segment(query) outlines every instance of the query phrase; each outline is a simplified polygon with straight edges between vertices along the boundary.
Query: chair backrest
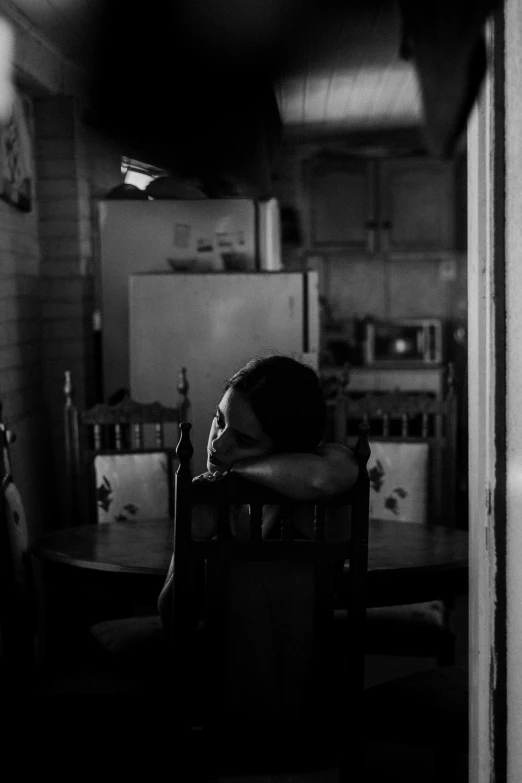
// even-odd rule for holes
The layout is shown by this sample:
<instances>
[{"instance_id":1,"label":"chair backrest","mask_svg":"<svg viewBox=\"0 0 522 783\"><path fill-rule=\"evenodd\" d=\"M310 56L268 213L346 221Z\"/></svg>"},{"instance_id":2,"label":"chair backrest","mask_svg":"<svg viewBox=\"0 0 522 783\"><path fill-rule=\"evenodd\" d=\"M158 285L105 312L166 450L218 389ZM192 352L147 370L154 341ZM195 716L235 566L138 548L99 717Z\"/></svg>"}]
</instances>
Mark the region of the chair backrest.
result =
<instances>
[{"instance_id":1,"label":"chair backrest","mask_svg":"<svg viewBox=\"0 0 522 783\"><path fill-rule=\"evenodd\" d=\"M64 416L67 477L67 516L69 525L87 524L91 522L130 521L142 518L173 516L173 463L179 423L187 419L190 406L186 370L182 367L178 388L178 407L167 407L157 402L146 404L139 403L127 397L116 404L99 404L81 411L74 402L74 389L70 371L65 372L65 405Z\"/></svg>"},{"instance_id":2,"label":"chair backrest","mask_svg":"<svg viewBox=\"0 0 522 783\"><path fill-rule=\"evenodd\" d=\"M369 452L366 428L362 426L355 452L359 465L359 476L350 494L311 503L315 533L309 541L292 539L292 514L302 512L303 504L233 476L211 485L191 485L189 466L192 449L189 433L191 424L182 424L178 453L174 526L174 574L173 623L177 672L185 671L183 642L186 631L186 599L191 559L206 558L205 648L207 660L202 667L202 677L207 673L206 728L217 744L224 743L230 756L230 743L225 737L233 737L233 754L253 745L266 760L267 754L296 751L302 762L303 749L316 748L331 737L332 726L327 717L339 721L347 711L333 709L334 705L350 705L348 714L355 715L362 698L364 675L364 635L368 546L369 477L366 468ZM198 541L191 538L191 513L199 502L216 506L217 534L214 540ZM334 630L335 570L349 560L349 573L350 606L337 635ZM230 513L238 505L249 510L250 541L238 541L231 534ZM262 511L265 505L280 507L279 538L261 539ZM329 514L345 514L347 540L342 542L326 540ZM341 646L348 674L344 681L340 675Z\"/></svg>"},{"instance_id":3,"label":"chair backrest","mask_svg":"<svg viewBox=\"0 0 522 783\"><path fill-rule=\"evenodd\" d=\"M457 405L453 367L450 363L448 370L446 394L442 400L429 393L408 393L399 391L383 393L351 394L345 390L337 397L335 416L335 438L337 442L349 444L360 421L368 424L372 455L369 467L371 486L370 516L452 527L455 525L457 476Z\"/></svg>"},{"instance_id":4,"label":"chair backrest","mask_svg":"<svg viewBox=\"0 0 522 783\"><path fill-rule=\"evenodd\" d=\"M6 428L2 418L2 407L0 403L0 479L1 485L0 508L0 632L1 686L3 691L30 687L32 677L35 671L35 659L34 636L36 629L36 614L34 585L29 548L28 531L22 499L13 479L9 446L15 439L14 434Z\"/></svg>"}]
</instances>

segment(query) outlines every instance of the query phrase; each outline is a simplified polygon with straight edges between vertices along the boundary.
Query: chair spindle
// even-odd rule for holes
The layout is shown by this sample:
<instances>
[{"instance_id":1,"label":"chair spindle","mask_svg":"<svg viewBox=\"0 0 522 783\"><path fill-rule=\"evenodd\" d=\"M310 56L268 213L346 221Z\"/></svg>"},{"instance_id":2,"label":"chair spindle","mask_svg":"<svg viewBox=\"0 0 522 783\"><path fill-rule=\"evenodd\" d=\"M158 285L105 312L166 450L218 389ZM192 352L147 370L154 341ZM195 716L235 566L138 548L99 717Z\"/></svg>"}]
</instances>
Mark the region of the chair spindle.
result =
<instances>
[{"instance_id":1,"label":"chair spindle","mask_svg":"<svg viewBox=\"0 0 522 783\"><path fill-rule=\"evenodd\" d=\"M180 422L185 422L188 418L188 411L190 404L188 400L188 396L189 384L187 379L186 368L182 367L180 371L177 389L179 397L178 398L178 409L180 413Z\"/></svg>"},{"instance_id":2,"label":"chair spindle","mask_svg":"<svg viewBox=\"0 0 522 783\"><path fill-rule=\"evenodd\" d=\"M316 503L314 511L314 540L321 542L325 540L325 506L321 503Z\"/></svg>"},{"instance_id":3,"label":"chair spindle","mask_svg":"<svg viewBox=\"0 0 522 783\"><path fill-rule=\"evenodd\" d=\"M93 428L94 442L94 450L99 452L102 448L102 436L101 425L95 424Z\"/></svg>"},{"instance_id":4,"label":"chair spindle","mask_svg":"<svg viewBox=\"0 0 522 783\"><path fill-rule=\"evenodd\" d=\"M176 449L176 454L179 464L176 474L186 480L191 480L190 461L194 452L190 437L191 423L180 423L179 427L180 431L180 437Z\"/></svg>"},{"instance_id":5,"label":"chair spindle","mask_svg":"<svg viewBox=\"0 0 522 783\"><path fill-rule=\"evenodd\" d=\"M288 504L282 504L281 507L280 536L281 540L292 540L293 537L292 532L291 522L292 518L291 510Z\"/></svg>"},{"instance_id":6,"label":"chair spindle","mask_svg":"<svg viewBox=\"0 0 522 783\"><path fill-rule=\"evenodd\" d=\"M217 516L217 538L222 541L226 540L230 540L232 536L230 527L229 506L221 503L218 507Z\"/></svg>"},{"instance_id":7,"label":"chair spindle","mask_svg":"<svg viewBox=\"0 0 522 783\"><path fill-rule=\"evenodd\" d=\"M164 444L164 436L163 427L161 422L155 422L155 443L157 448L163 448Z\"/></svg>"},{"instance_id":8,"label":"chair spindle","mask_svg":"<svg viewBox=\"0 0 522 783\"><path fill-rule=\"evenodd\" d=\"M133 423L132 433L133 431L133 448L138 449L143 448L143 426L140 422Z\"/></svg>"},{"instance_id":9,"label":"chair spindle","mask_svg":"<svg viewBox=\"0 0 522 783\"><path fill-rule=\"evenodd\" d=\"M73 407L74 386L73 387L71 372L66 369L65 374L64 392L66 400L65 405L66 408L70 408Z\"/></svg>"},{"instance_id":10,"label":"chair spindle","mask_svg":"<svg viewBox=\"0 0 522 783\"><path fill-rule=\"evenodd\" d=\"M77 416L77 412L74 403L74 387L70 370L65 372L65 376L64 393L66 398L64 415L65 433L65 449L67 469L69 476L71 480L76 480L79 469L79 433Z\"/></svg>"},{"instance_id":11,"label":"chair spindle","mask_svg":"<svg viewBox=\"0 0 522 783\"><path fill-rule=\"evenodd\" d=\"M115 441L115 448L118 452L122 450L122 434L121 425L117 423L114 425Z\"/></svg>"},{"instance_id":12,"label":"chair spindle","mask_svg":"<svg viewBox=\"0 0 522 783\"><path fill-rule=\"evenodd\" d=\"M447 416L444 416L440 413L435 413L435 419L434 424L435 434L434 432L436 438L441 438L446 437L446 432L444 432L444 425L445 421L447 422ZM447 407L451 407L446 403Z\"/></svg>"},{"instance_id":13,"label":"chair spindle","mask_svg":"<svg viewBox=\"0 0 522 783\"><path fill-rule=\"evenodd\" d=\"M252 504L250 507L250 541L262 541L262 526L263 506L259 504Z\"/></svg>"},{"instance_id":14,"label":"chair spindle","mask_svg":"<svg viewBox=\"0 0 522 783\"><path fill-rule=\"evenodd\" d=\"M193 448L190 437L191 424L179 424L180 436L176 449L176 455L179 463L176 472L175 495L175 520L182 522L182 529L178 528L176 522L174 528L174 550L176 556L176 545L188 546L191 534L191 515L190 498L192 483L190 461L193 454Z\"/></svg>"}]
</instances>

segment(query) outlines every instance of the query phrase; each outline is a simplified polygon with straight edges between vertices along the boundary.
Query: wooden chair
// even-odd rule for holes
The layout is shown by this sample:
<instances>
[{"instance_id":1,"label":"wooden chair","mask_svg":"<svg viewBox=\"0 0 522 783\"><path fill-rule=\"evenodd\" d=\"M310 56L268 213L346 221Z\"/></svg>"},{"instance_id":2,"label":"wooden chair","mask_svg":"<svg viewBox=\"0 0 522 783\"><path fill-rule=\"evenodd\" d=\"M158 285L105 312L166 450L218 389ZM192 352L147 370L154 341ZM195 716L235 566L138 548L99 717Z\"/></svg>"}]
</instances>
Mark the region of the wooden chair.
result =
<instances>
[{"instance_id":1,"label":"wooden chair","mask_svg":"<svg viewBox=\"0 0 522 783\"><path fill-rule=\"evenodd\" d=\"M174 706L180 716L189 714L197 682L203 682L202 727L213 768L233 772L259 772L276 767L294 771L299 767L339 764L339 780L358 779L353 772L362 762L363 738L359 731L364 677L364 634L366 593L369 480L366 468L369 452L365 428L361 431L355 451L359 465L359 477L350 495L314 503L314 540L293 540L291 530L292 513L296 513L295 501L231 476L212 485L192 485L189 466L192 449L189 434L191 424L183 423L178 450L174 528L174 586L172 619L173 669L177 688ZM198 672L188 676L194 660L193 636L187 609L187 596L192 562L206 559L206 594L204 635ZM210 504L217 508L218 533L214 540L194 540L191 536L192 503ZM334 620L334 569L348 558L350 598L347 610ZM231 536L230 509L238 504L249 507L250 541L239 541ZM344 543L326 541L325 531L330 514L345 511L351 540ZM261 539L262 508L267 504L280 506L281 516L279 539Z\"/></svg>"},{"instance_id":2,"label":"wooden chair","mask_svg":"<svg viewBox=\"0 0 522 783\"><path fill-rule=\"evenodd\" d=\"M65 372L65 444L68 485L68 517L72 525L111 521L132 521L140 518L172 516L172 466L178 423L187 419L190 404L188 398L188 385L185 367L180 372L177 407L166 407L159 403L141 404L126 397L115 405L98 404L87 410L79 410L74 401L74 389L70 372Z\"/></svg>"},{"instance_id":3,"label":"wooden chair","mask_svg":"<svg viewBox=\"0 0 522 783\"><path fill-rule=\"evenodd\" d=\"M350 396L345 392L339 395L336 405L336 440L349 444L355 428L362 422L368 425L372 450L372 461L369 465L370 485L370 516L404 519L406 524L455 526L456 492L456 465L457 405L452 364L448 366L447 393L442 401L427 393L409 394L399 392ZM367 617L366 652L374 654L388 654L406 656L434 657L440 666L454 663L455 637L450 627L451 600L445 595L436 595L423 603L405 606L388 606L368 609ZM419 470L420 503L404 509L404 496L412 489L408 483L423 460L425 466L424 483L420 481L422 474ZM393 459L411 458L403 475L397 474L386 483L388 469L393 467ZM424 516L416 519L415 510L423 508ZM388 464L386 449L390 450L391 456ZM372 509L372 499L379 508Z\"/></svg>"},{"instance_id":4,"label":"wooden chair","mask_svg":"<svg viewBox=\"0 0 522 783\"><path fill-rule=\"evenodd\" d=\"M426 516L424 520L408 519L416 522L423 521L429 525L441 525L451 527L455 526L456 494L456 473L457 401L454 382L453 365L448 365L447 390L443 401L429 393L408 393L399 391L383 393L359 394L344 392L339 394L336 401L335 424L335 441L349 444L360 422L368 424L370 442L377 444L409 444L420 447L408 450L422 456L423 450L427 457ZM400 497L396 505L390 504L387 517L400 519ZM373 477L370 465L371 497L375 497L379 477L376 471ZM378 449L371 455L374 463ZM398 507L399 513L397 517L393 515Z\"/></svg>"},{"instance_id":5,"label":"wooden chair","mask_svg":"<svg viewBox=\"0 0 522 783\"><path fill-rule=\"evenodd\" d=\"M408 749L420 749L430 752L434 773L434 780L455 783L468 783L468 739L469 728L468 711L468 673L466 669L456 666L444 666L434 669L418 672L368 688L365 693L363 718L367 740L375 753L382 751L382 744L402 747L402 759L406 759ZM404 777L404 769L387 768L388 778L400 780ZM396 759L401 759L401 753L394 753Z\"/></svg>"},{"instance_id":6,"label":"wooden chair","mask_svg":"<svg viewBox=\"0 0 522 783\"><path fill-rule=\"evenodd\" d=\"M91 693L106 694L121 694L129 691L130 681L117 683L95 667L88 667L80 662L70 661L66 671L41 658L38 643L38 633L42 616L42 601L30 551L28 529L23 502L13 477L10 450L10 445L16 441L15 434L4 424L0 402L0 658L0 695L4 709L9 716L8 729L13 731L14 739L20 743L22 735L27 741L30 736L31 712L27 710L27 698L57 694L84 695ZM41 739L46 728L41 724L36 727L36 735ZM52 722L53 736L47 739L54 741L56 732L56 724ZM20 726L24 726L24 731L20 734Z\"/></svg>"},{"instance_id":7,"label":"wooden chair","mask_svg":"<svg viewBox=\"0 0 522 783\"><path fill-rule=\"evenodd\" d=\"M29 691L34 686L36 675L35 637L36 629L36 609L33 576L29 551L28 531L23 503L13 478L9 448L9 444L15 441L15 435L5 427L2 417L2 407L0 403L0 475L1 487L0 510L0 686L3 694L13 695Z\"/></svg>"}]
</instances>

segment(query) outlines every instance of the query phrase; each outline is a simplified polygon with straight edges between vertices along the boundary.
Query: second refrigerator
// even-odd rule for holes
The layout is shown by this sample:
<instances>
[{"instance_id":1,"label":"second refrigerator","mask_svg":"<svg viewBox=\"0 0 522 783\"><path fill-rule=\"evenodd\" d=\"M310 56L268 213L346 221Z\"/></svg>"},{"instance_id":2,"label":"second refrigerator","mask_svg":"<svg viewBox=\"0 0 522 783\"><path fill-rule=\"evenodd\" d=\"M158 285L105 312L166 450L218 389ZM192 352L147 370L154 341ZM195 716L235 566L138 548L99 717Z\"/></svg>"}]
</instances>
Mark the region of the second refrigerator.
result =
<instances>
[{"instance_id":1,"label":"second refrigerator","mask_svg":"<svg viewBox=\"0 0 522 783\"><path fill-rule=\"evenodd\" d=\"M317 369L319 338L318 276L316 272L257 272L253 273L214 273L140 274L131 276L129 296L130 361L130 382L132 398L144 402L158 400L167 405L176 404L178 375L182 366L187 368L194 452L193 469L197 474L206 470L206 447L208 434L215 409L221 398L224 382L250 358L269 353L281 353L309 363Z\"/></svg>"}]
</instances>

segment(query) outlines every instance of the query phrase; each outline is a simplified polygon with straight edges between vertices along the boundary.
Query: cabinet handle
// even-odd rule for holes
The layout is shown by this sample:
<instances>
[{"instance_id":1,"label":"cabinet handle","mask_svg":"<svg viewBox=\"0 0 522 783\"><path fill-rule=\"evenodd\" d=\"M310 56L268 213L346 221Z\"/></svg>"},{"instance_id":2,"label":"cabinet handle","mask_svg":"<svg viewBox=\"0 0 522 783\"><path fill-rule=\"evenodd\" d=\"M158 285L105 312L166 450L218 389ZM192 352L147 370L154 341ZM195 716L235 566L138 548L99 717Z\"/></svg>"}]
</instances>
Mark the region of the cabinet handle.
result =
<instances>
[{"instance_id":1,"label":"cabinet handle","mask_svg":"<svg viewBox=\"0 0 522 783\"><path fill-rule=\"evenodd\" d=\"M381 226L382 234L382 247L383 251L388 252L390 249L390 233L392 226L392 222L388 220L383 222Z\"/></svg>"},{"instance_id":2,"label":"cabinet handle","mask_svg":"<svg viewBox=\"0 0 522 783\"><path fill-rule=\"evenodd\" d=\"M367 230L367 249L369 254L374 254L376 247L376 235L377 223L374 221L370 220L365 222L365 226Z\"/></svg>"}]
</instances>

